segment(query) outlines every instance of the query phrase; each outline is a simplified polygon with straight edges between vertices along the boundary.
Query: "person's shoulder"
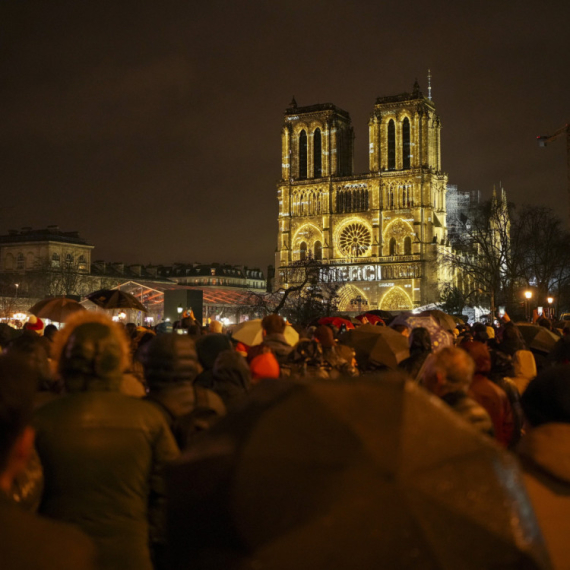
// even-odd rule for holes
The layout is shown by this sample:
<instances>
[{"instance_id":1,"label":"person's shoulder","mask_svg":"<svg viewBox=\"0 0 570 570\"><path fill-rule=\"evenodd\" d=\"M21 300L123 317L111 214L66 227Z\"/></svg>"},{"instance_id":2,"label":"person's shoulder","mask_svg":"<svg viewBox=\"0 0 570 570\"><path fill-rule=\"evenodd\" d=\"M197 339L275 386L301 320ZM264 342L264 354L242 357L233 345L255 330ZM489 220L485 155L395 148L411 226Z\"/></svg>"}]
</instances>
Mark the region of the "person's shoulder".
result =
<instances>
[{"instance_id":1,"label":"person's shoulder","mask_svg":"<svg viewBox=\"0 0 570 570\"><path fill-rule=\"evenodd\" d=\"M90 570L95 568L95 548L91 540L79 530L69 525L51 520L26 512L15 506L4 505L0 506L0 528L2 528L2 540L0 540L0 559L2 563L2 569L18 570L32 568L43 570L57 569L62 570Z\"/></svg>"}]
</instances>

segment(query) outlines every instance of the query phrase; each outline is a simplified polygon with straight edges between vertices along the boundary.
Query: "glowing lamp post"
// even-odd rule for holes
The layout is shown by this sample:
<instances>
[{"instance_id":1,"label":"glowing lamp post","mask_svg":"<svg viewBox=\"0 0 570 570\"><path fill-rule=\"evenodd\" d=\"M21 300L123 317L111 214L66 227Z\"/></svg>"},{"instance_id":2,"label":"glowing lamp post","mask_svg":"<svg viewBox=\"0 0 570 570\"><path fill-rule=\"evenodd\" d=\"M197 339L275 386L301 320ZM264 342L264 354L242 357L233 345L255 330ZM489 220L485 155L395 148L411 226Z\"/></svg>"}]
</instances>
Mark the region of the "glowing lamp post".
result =
<instances>
[{"instance_id":1,"label":"glowing lamp post","mask_svg":"<svg viewBox=\"0 0 570 570\"><path fill-rule=\"evenodd\" d=\"M524 295L526 299L526 317L527 321L530 321L530 300L532 297L532 292L530 291L525 291Z\"/></svg>"},{"instance_id":2,"label":"glowing lamp post","mask_svg":"<svg viewBox=\"0 0 570 570\"><path fill-rule=\"evenodd\" d=\"M179 317L181 317L181 316L183 312L183 308L181 304L177 307L177 312Z\"/></svg>"}]
</instances>

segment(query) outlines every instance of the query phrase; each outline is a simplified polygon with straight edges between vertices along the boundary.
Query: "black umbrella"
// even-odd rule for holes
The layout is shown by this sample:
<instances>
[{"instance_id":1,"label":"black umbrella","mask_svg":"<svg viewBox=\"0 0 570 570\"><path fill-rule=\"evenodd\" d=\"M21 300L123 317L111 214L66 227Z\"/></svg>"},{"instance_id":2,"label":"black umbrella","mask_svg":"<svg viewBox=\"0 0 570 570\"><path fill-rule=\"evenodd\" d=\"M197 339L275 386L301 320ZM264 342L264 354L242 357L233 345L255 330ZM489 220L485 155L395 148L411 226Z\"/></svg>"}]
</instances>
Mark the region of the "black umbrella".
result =
<instances>
[{"instance_id":1,"label":"black umbrella","mask_svg":"<svg viewBox=\"0 0 570 570\"><path fill-rule=\"evenodd\" d=\"M438 399L393 373L378 380L317 381L307 384L266 381L253 391L248 406L223 419L194 446L168 476L168 528L172 558L170 568L305 570L343 570L354 568L479 570L483 568L520 569L551 568L515 459L479 433Z\"/></svg>"},{"instance_id":2,"label":"black umbrella","mask_svg":"<svg viewBox=\"0 0 570 570\"><path fill-rule=\"evenodd\" d=\"M87 310L81 304L74 300L64 297L50 297L40 301L30 308L28 311L29 312L37 317L47 319L61 323L65 322L68 317L76 312Z\"/></svg>"},{"instance_id":3,"label":"black umbrella","mask_svg":"<svg viewBox=\"0 0 570 570\"><path fill-rule=\"evenodd\" d=\"M342 343L352 347L355 351L355 356L360 367L365 368L368 363L386 366L390 368L396 368L401 361L409 357L409 350L407 338L389 327L383 327L366 324L354 329L346 332L341 338Z\"/></svg>"},{"instance_id":4,"label":"black umbrella","mask_svg":"<svg viewBox=\"0 0 570 570\"><path fill-rule=\"evenodd\" d=\"M109 289L104 289L92 293L87 296L89 300L98 306L104 309L133 309L146 312L148 311L137 298L130 294L117 289L107 290Z\"/></svg>"}]
</instances>

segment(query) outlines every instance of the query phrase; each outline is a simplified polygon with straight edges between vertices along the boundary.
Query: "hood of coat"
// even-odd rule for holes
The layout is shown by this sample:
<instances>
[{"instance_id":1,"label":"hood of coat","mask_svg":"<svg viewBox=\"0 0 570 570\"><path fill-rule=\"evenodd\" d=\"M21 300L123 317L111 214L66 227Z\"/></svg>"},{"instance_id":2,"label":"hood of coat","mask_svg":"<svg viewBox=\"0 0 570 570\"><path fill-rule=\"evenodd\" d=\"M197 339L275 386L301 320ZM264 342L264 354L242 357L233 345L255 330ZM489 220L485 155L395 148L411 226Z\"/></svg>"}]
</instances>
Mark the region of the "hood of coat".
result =
<instances>
[{"instance_id":1,"label":"hood of coat","mask_svg":"<svg viewBox=\"0 0 570 570\"><path fill-rule=\"evenodd\" d=\"M543 470L559 480L570 483L570 424L562 423L547 423L530 430L521 441L518 448L518 453L524 458L529 460Z\"/></svg>"}]
</instances>

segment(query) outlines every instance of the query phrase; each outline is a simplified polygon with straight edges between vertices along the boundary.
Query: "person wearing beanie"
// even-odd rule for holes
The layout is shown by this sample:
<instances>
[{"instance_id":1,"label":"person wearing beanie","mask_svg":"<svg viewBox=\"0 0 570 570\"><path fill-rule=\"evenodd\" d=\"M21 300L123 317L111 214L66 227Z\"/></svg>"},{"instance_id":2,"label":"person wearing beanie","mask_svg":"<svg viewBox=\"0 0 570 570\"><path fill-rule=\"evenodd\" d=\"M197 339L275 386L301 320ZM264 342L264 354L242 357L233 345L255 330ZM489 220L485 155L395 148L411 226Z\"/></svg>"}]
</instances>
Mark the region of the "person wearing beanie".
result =
<instances>
[{"instance_id":1,"label":"person wearing beanie","mask_svg":"<svg viewBox=\"0 0 570 570\"><path fill-rule=\"evenodd\" d=\"M278 379L280 376L280 368L276 358L272 353L268 351L257 356L250 362L250 368L252 375L252 384L256 384L263 379Z\"/></svg>"},{"instance_id":2,"label":"person wearing beanie","mask_svg":"<svg viewBox=\"0 0 570 570\"><path fill-rule=\"evenodd\" d=\"M215 333L219 334L223 333L223 326L221 322L216 320L212 320L209 325L209 332L211 333Z\"/></svg>"},{"instance_id":3,"label":"person wearing beanie","mask_svg":"<svg viewBox=\"0 0 570 570\"><path fill-rule=\"evenodd\" d=\"M158 522L163 520L164 486L161 474L166 464L178 458L179 450L161 411L154 404L120 394L121 377L129 364L130 353L127 337L118 325L103 313L83 311L73 315L55 338L53 348L53 370L64 382L68 395L45 405L36 412L37 449L44 468L45 488L39 512L46 516L75 525L85 532L95 543L101 568L120 568L124 570L152 570L151 551L162 552L164 531Z\"/></svg>"},{"instance_id":4,"label":"person wearing beanie","mask_svg":"<svg viewBox=\"0 0 570 570\"><path fill-rule=\"evenodd\" d=\"M198 359L201 366L202 370L196 377L194 381L195 384L206 388L212 389L214 384L213 372L214 364L219 354L224 351L232 349L232 344L227 336L219 333L204 334L196 340L196 347Z\"/></svg>"},{"instance_id":5,"label":"person wearing beanie","mask_svg":"<svg viewBox=\"0 0 570 570\"><path fill-rule=\"evenodd\" d=\"M187 336L170 333L157 336L146 345L141 355L141 360L149 391L146 399L156 405L162 412L181 450L185 449L195 434L206 429L225 414L226 410L221 398L211 390L193 384L199 369L198 358L193 340Z\"/></svg>"},{"instance_id":6,"label":"person wearing beanie","mask_svg":"<svg viewBox=\"0 0 570 570\"><path fill-rule=\"evenodd\" d=\"M23 327L24 331L31 332L41 336L44 330L44 325L43 321L34 315L31 315L28 320Z\"/></svg>"},{"instance_id":7,"label":"person wearing beanie","mask_svg":"<svg viewBox=\"0 0 570 570\"><path fill-rule=\"evenodd\" d=\"M568 555L568 538L570 531L570 366L565 365L547 369L530 382L521 399L523 409L530 427L518 446L517 451L523 467L525 484L530 497L550 554L554 570L570 569L570 559Z\"/></svg>"}]
</instances>

